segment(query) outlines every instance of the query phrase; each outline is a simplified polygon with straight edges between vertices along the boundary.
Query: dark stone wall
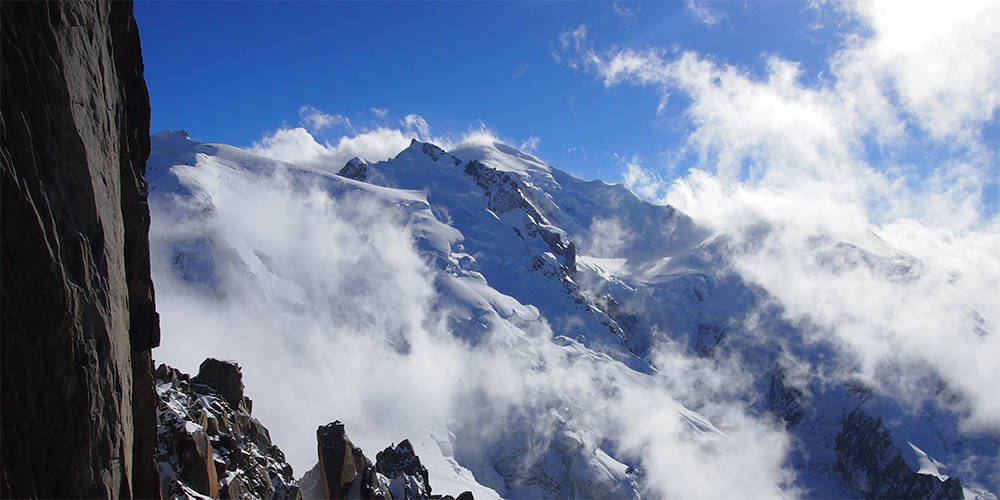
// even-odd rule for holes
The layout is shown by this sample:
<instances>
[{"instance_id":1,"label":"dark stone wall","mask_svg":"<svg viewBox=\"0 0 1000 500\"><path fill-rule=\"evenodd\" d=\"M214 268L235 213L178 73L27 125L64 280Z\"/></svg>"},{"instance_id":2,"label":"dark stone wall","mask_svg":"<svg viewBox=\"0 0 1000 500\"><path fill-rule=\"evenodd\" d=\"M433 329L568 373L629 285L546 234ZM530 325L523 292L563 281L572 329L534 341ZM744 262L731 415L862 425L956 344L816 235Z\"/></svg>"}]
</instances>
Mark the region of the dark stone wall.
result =
<instances>
[{"instance_id":1,"label":"dark stone wall","mask_svg":"<svg viewBox=\"0 0 1000 500\"><path fill-rule=\"evenodd\" d=\"M2 95L0 99L0 190L2 281L0 337L0 494L4 497L110 498L159 496L156 445L155 396L152 383L150 350L160 342L149 268L148 231L149 223L144 166L149 153L149 100L143 76L141 50L131 2L0 2L2 29Z\"/></svg>"}]
</instances>

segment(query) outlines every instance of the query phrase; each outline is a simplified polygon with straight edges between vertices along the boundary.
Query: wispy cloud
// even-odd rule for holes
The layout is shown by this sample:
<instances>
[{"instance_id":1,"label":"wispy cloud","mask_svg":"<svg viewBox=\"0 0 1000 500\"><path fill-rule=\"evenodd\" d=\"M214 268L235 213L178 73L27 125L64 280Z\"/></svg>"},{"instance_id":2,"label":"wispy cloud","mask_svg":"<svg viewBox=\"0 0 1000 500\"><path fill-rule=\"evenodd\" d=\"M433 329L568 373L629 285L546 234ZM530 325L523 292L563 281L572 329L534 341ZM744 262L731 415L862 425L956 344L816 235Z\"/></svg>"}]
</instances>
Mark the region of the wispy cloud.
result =
<instances>
[{"instance_id":1,"label":"wispy cloud","mask_svg":"<svg viewBox=\"0 0 1000 500\"><path fill-rule=\"evenodd\" d=\"M701 22L710 26L718 23L725 15L717 12L716 12L709 8L706 2L699 2L695 0L685 0L685 5L690 12Z\"/></svg>"},{"instance_id":2,"label":"wispy cloud","mask_svg":"<svg viewBox=\"0 0 1000 500\"><path fill-rule=\"evenodd\" d=\"M400 122L406 132L422 141L426 141L430 139L430 127L424 118L415 114L408 115L402 120Z\"/></svg>"},{"instance_id":3,"label":"wispy cloud","mask_svg":"<svg viewBox=\"0 0 1000 500\"><path fill-rule=\"evenodd\" d=\"M350 120L340 115L331 115L323 112L309 105L304 105L299 111L302 122L313 134L318 133L325 129L335 125L341 125L352 134L357 132L351 124Z\"/></svg>"},{"instance_id":4,"label":"wispy cloud","mask_svg":"<svg viewBox=\"0 0 1000 500\"><path fill-rule=\"evenodd\" d=\"M519 78L525 74L532 64L529 63L523 63L516 68L512 74L511 79L515 79Z\"/></svg>"},{"instance_id":5,"label":"wispy cloud","mask_svg":"<svg viewBox=\"0 0 1000 500\"><path fill-rule=\"evenodd\" d=\"M533 153L537 152L538 147L541 143L541 139L533 136L521 142L519 148L524 151L528 152Z\"/></svg>"},{"instance_id":6,"label":"wispy cloud","mask_svg":"<svg viewBox=\"0 0 1000 500\"><path fill-rule=\"evenodd\" d=\"M385 108L380 108L372 107L371 109L372 113L381 118L385 117L389 110Z\"/></svg>"},{"instance_id":7,"label":"wispy cloud","mask_svg":"<svg viewBox=\"0 0 1000 500\"><path fill-rule=\"evenodd\" d=\"M715 230L735 237L731 255L739 272L778 299L790 318L815 328L814 333L862 360L862 371L871 382L892 393L927 396L918 377L880 371L882 366L928 366L972 402L966 424L994 429L1000 416L1000 403L987 382L1000 378L994 359L1000 355L996 324L1000 315L1000 227L995 210L983 209L983 185L998 182L996 140L984 135L984 125L995 123L1000 100L1000 3L971 3L958 6L859 2L847 14L863 18L871 35L857 34L832 58L830 79L811 86L803 83L798 63L770 55L764 76L759 78L740 69L690 51L676 54L654 48L597 50L590 45L583 26L559 37L567 60L591 72L608 87L629 84L652 88L663 96L679 91L692 100L683 115L692 130L677 148L689 156L692 170L664 188L656 175L632 162L623 171L625 182L641 194L673 204ZM843 241L885 258L881 265L831 266L830 254L848 251L835 244ZM907 265L905 260L875 238L874 234L921 260L908 281L894 278L878 266ZM925 151L926 158L908 166L897 161L911 150ZM873 161L872 143L880 153Z\"/></svg>"},{"instance_id":8,"label":"wispy cloud","mask_svg":"<svg viewBox=\"0 0 1000 500\"><path fill-rule=\"evenodd\" d=\"M574 463L572 470L598 485L613 473L596 449L637 466L649 479L642 494L685 497L777 496L792 474L781 465L791 442L771 421L748 414L741 403L747 384L728 384L727 379L753 379L734 365L730 374L683 358L663 358L661 374L643 375L566 338L554 343L551 329L536 309L489 289L484 279L470 276L453 289L440 289L457 277L441 272L427 253L426 234L442 235L446 249L461 241L463 236L439 223L418 192L370 190L278 165L270 160L240 156L243 167L200 154L195 166L181 165L172 170L193 195L185 197L161 194L150 200L154 223L150 235L159 308L165 330L173 332L157 351L157 358L193 372L205 355L240 360L255 411L300 473L315 462L315 426L338 418L346 423L356 444L373 451L406 437L426 448L420 458L436 467L435 489L453 479L456 468L436 452L449 453L503 493L506 483L494 480L493 466L477 457L493 457L514 446L525 465L562 453ZM362 153L369 157L398 140L409 141L400 131L377 131L342 140L337 146L317 145L302 128L279 130L261 147L314 162L369 140L377 146ZM618 239L627 236L613 219L594 221L596 251L614 254ZM701 398L717 427L681 406L671 394L686 386L701 388ZM178 262L200 261L199 271L211 275L209 290L193 286L175 269ZM471 129L462 142L491 145L501 139L487 129ZM464 340L452 329L469 321L469 307L475 307L475 343ZM454 296L466 297L456 307Z\"/></svg>"},{"instance_id":9,"label":"wispy cloud","mask_svg":"<svg viewBox=\"0 0 1000 500\"><path fill-rule=\"evenodd\" d=\"M626 7L616 2L611 5L616 14L623 18L630 19L635 19L635 13L633 10ZM638 9L638 7L635 8Z\"/></svg>"},{"instance_id":10,"label":"wispy cloud","mask_svg":"<svg viewBox=\"0 0 1000 500\"><path fill-rule=\"evenodd\" d=\"M248 149L257 154L283 161L318 168L336 173L349 160L354 157L363 157L374 161L387 160L409 145L412 135L397 129L382 127L352 136L343 136L335 143L326 142L322 145L303 127L279 129L267 135L260 141L255 143Z\"/></svg>"},{"instance_id":11,"label":"wispy cloud","mask_svg":"<svg viewBox=\"0 0 1000 500\"><path fill-rule=\"evenodd\" d=\"M667 187L667 183L656 173L642 167L637 158L634 158L626 163L623 178L625 185L635 192L644 196L649 199L657 199L663 195L663 190Z\"/></svg>"}]
</instances>

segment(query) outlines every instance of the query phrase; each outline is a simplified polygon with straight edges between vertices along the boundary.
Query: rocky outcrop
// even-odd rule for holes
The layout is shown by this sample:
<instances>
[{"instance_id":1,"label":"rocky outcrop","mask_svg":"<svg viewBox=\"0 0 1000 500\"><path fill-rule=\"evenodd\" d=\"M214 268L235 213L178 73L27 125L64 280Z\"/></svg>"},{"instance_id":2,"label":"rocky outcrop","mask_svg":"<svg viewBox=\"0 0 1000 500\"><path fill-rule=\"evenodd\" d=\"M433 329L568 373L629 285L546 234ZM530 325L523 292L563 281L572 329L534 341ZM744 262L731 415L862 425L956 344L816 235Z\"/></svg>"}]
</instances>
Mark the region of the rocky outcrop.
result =
<instances>
[{"instance_id":1,"label":"rocky outcrop","mask_svg":"<svg viewBox=\"0 0 1000 500\"><path fill-rule=\"evenodd\" d=\"M386 480L378 476L370 460L366 458L361 449L353 445L340 421L336 421L318 428L317 433L320 481L324 498L331 499L391 499Z\"/></svg>"},{"instance_id":2,"label":"rocky outcrop","mask_svg":"<svg viewBox=\"0 0 1000 500\"><path fill-rule=\"evenodd\" d=\"M209 390L214 390L228 403L231 408L243 408L248 415L252 412L252 404L244 395L244 388L241 369L237 363L230 361L223 361L208 357L199 367L199 373L191 381L194 385L205 387Z\"/></svg>"},{"instance_id":3,"label":"rocky outcrop","mask_svg":"<svg viewBox=\"0 0 1000 500\"><path fill-rule=\"evenodd\" d=\"M478 161L473 160L467 163L464 170L484 191L488 201L486 207L499 216L517 209L522 210L525 216L513 229L521 239L528 243L528 239L540 238L544 244L544 249L553 253L558 259L558 271L552 276L564 280L575 281L577 270L575 245L562 230L550 225L548 220L542 215L528 199L527 191L522 189L518 181L508 173L490 167ZM545 271L545 260L540 255L533 263L532 269Z\"/></svg>"},{"instance_id":4,"label":"rocky outcrop","mask_svg":"<svg viewBox=\"0 0 1000 500\"><path fill-rule=\"evenodd\" d=\"M860 406L846 417L841 433L836 438L836 468L844 482L866 498L921 499L965 499L960 481L956 478L949 478L943 481L934 476L915 472L907 466L899 448L893 442L889 432L882 424L882 418L872 418Z\"/></svg>"},{"instance_id":5,"label":"rocky outcrop","mask_svg":"<svg viewBox=\"0 0 1000 500\"><path fill-rule=\"evenodd\" d=\"M784 421L786 429L795 426L803 419L805 412L802 403L804 395L800 389L787 382L784 368L780 367L773 370L768 398L770 410L778 417Z\"/></svg>"},{"instance_id":6,"label":"rocky outcrop","mask_svg":"<svg viewBox=\"0 0 1000 500\"><path fill-rule=\"evenodd\" d=\"M343 424L338 420L317 429L319 463L301 478L303 499L398 500L457 500L450 495L432 495L428 470L421 463L410 442L406 439L396 446L390 446L377 454L375 465L366 457L361 449L355 446L347 435ZM467 491L457 496L458 500L474 500L472 493Z\"/></svg>"},{"instance_id":7,"label":"rocky outcrop","mask_svg":"<svg viewBox=\"0 0 1000 500\"><path fill-rule=\"evenodd\" d=\"M160 488L163 498L196 498L201 495L225 499L262 499L293 500L302 498L291 467L285 460L283 452L271 442L269 432L259 420L251 416L249 401L244 395L240 367L235 363L208 358L203 362L198 375L193 378L161 363L156 370L157 415L159 447ZM229 400L238 402L234 407Z\"/></svg>"},{"instance_id":8,"label":"rocky outcrop","mask_svg":"<svg viewBox=\"0 0 1000 500\"><path fill-rule=\"evenodd\" d=\"M426 498L430 496L432 491L429 481L429 472L421 463L419 458L415 453L409 440L404 440L396 446L391 445L376 455L376 471L388 479L390 483L390 488L394 497L407 499Z\"/></svg>"},{"instance_id":9,"label":"rocky outcrop","mask_svg":"<svg viewBox=\"0 0 1000 500\"><path fill-rule=\"evenodd\" d=\"M359 181L364 182L367 177L368 162L364 159L356 157L348 161L342 169L338 171L337 175Z\"/></svg>"},{"instance_id":10,"label":"rocky outcrop","mask_svg":"<svg viewBox=\"0 0 1000 500\"><path fill-rule=\"evenodd\" d=\"M0 7L2 21L2 73L0 171L2 186L2 358L0 380L3 408L0 413L1 495L5 497L157 497L155 402L151 374L150 349L159 344L158 318L154 306L148 247L149 216L143 170L149 151L149 108L138 34L131 3L104 1L89 2L3 2Z\"/></svg>"}]
</instances>

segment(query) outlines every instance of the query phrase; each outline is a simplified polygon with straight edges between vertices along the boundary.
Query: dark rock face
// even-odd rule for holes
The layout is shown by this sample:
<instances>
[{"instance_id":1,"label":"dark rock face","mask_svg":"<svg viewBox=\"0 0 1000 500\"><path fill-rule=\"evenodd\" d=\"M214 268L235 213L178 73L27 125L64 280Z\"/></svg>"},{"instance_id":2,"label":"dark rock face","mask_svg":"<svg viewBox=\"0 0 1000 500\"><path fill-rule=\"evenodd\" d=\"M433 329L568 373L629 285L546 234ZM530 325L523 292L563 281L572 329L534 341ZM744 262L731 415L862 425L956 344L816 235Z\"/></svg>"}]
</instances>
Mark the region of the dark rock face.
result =
<instances>
[{"instance_id":1,"label":"dark rock face","mask_svg":"<svg viewBox=\"0 0 1000 500\"><path fill-rule=\"evenodd\" d=\"M319 469L323 494L323 498L338 499L386 499L391 498L387 485L377 474L370 460L365 457L361 449L353 445L340 421L336 421L318 428L317 433L319 460Z\"/></svg>"},{"instance_id":2,"label":"dark rock face","mask_svg":"<svg viewBox=\"0 0 1000 500\"><path fill-rule=\"evenodd\" d=\"M395 447L391 446L378 453L375 465L351 442L342 423L337 421L318 428L317 433L319 463L300 479L303 499L398 500L456 500L451 495L432 495L428 471L421 463L410 442L405 440ZM463 500L474 500L472 493L467 491L457 497Z\"/></svg>"},{"instance_id":3,"label":"dark rock face","mask_svg":"<svg viewBox=\"0 0 1000 500\"><path fill-rule=\"evenodd\" d=\"M428 470L421 463L419 458L415 453L411 444L408 440L404 440L395 447L387 447L376 455L376 471L392 481L401 480L404 498L418 498L429 497L431 493Z\"/></svg>"},{"instance_id":4,"label":"dark rock face","mask_svg":"<svg viewBox=\"0 0 1000 500\"><path fill-rule=\"evenodd\" d=\"M576 277L576 248L574 243L567 238L565 234L558 232L530 201L526 190L522 190L517 180L509 174L490 167L478 161L472 160L465 165L464 173L469 176L483 189L488 200L487 207L497 215L503 214L520 208L526 216L521 228L516 227L512 228L523 240L527 237L540 237L550 251L560 259L559 273L574 281ZM543 266L539 263L536 270L541 270Z\"/></svg>"},{"instance_id":5,"label":"dark rock face","mask_svg":"<svg viewBox=\"0 0 1000 500\"><path fill-rule=\"evenodd\" d=\"M337 175L359 181L365 181L367 177L368 162L363 159L355 157L348 161L342 169L337 174Z\"/></svg>"},{"instance_id":6,"label":"dark rock face","mask_svg":"<svg viewBox=\"0 0 1000 500\"><path fill-rule=\"evenodd\" d=\"M836 437L837 469L845 483L855 489L866 498L947 499L963 499L964 493L958 478L949 478L944 481L930 475L920 474L909 469L903 458L899 449L892 441L889 432L882 424L881 418L877 419L867 415L860 406L847 417L840 434Z\"/></svg>"},{"instance_id":7,"label":"dark rock face","mask_svg":"<svg viewBox=\"0 0 1000 500\"><path fill-rule=\"evenodd\" d=\"M177 370L161 364L156 370L157 420L159 431L160 492L164 498L191 498L196 494L225 499L256 499L301 500L302 496L292 470L280 448L272 444L268 431L259 420L251 416L248 405L231 406L219 390L208 384L195 382L207 372L225 375L224 379L240 389L241 399L243 385L238 365L208 358L202 365L199 376L193 379Z\"/></svg>"},{"instance_id":8,"label":"dark rock face","mask_svg":"<svg viewBox=\"0 0 1000 500\"><path fill-rule=\"evenodd\" d=\"M795 426L802 420L805 414L805 410L802 406L801 401L803 397L802 391L796 387L786 383L785 369L778 367L772 374L768 400L771 411L785 422L785 427L788 428Z\"/></svg>"},{"instance_id":9,"label":"dark rock face","mask_svg":"<svg viewBox=\"0 0 1000 500\"><path fill-rule=\"evenodd\" d=\"M191 383L206 385L218 392L227 402L232 409L244 404L244 388L241 369L237 363L232 361L223 361L212 358L208 358L200 364L198 375L191 379ZM249 414L250 407L246 405Z\"/></svg>"},{"instance_id":10,"label":"dark rock face","mask_svg":"<svg viewBox=\"0 0 1000 500\"><path fill-rule=\"evenodd\" d=\"M148 252L148 213L144 167L149 151L149 108L138 34L130 3L94 2L3 2L0 7L2 21L2 72L0 172L2 183L2 360L0 364L2 476L0 495L7 497L157 497L155 401L151 376L150 349L159 344L158 318L155 310Z\"/></svg>"}]
</instances>

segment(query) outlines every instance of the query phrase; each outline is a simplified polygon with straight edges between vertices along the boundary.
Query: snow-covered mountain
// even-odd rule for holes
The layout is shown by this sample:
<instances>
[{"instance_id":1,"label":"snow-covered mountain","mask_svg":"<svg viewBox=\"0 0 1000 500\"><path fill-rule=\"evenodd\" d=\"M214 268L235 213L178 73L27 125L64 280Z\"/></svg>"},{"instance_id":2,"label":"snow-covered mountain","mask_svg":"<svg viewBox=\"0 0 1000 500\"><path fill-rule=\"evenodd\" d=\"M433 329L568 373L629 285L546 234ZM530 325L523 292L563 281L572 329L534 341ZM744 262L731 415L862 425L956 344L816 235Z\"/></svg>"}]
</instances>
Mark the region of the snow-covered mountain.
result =
<instances>
[{"instance_id":1,"label":"snow-covered mountain","mask_svg":"<svg viewBox=\"0 0 1000 500\"><path fill-rule=\"evenodd\" d=\"M769 235L765 226L748 235L713 233L674 207L651 204L622 186L580 180L514 148L489 140L467 141L448 151L417 140L389 161L354 160L324 169L287 164L226 145L197 143L181 131L154 134L148 165L153 273L164 334L155 358L187 371L207 356L240 360L255 412L300 475L316 463L315 427L334 420L344 421L354 441L366 450L409 439L438 491L472 491L477 498L964 497L994 498L1000 487L1000 436L995 428L968 426L969 397L942 372L921 358L880 365L874 377L839 337L787 310L782 291L742 272L736 261ZM940 287L918 261L870 234L851 243L821 236L811 240L809 262L834 276L861 273L887 289L912 285ZM948 306L967 321L956 325L956 338L990 338L997 328L971 306ZM895 386L878 383L894 377L920 382Z\"/></svg>"}]
</instances>

